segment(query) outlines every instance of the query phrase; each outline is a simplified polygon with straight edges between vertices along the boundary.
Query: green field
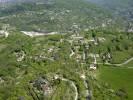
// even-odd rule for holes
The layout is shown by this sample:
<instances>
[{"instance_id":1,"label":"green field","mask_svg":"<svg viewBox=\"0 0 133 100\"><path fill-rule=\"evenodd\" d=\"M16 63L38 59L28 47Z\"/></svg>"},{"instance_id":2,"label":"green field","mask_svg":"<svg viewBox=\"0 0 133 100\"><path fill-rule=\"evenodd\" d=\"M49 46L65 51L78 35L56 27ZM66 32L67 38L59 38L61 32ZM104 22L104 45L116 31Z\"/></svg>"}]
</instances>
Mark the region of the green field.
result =
<instances>
[{"instance_id":1,"label":"green field","mask_svg":"<svg viewBox=\"0 0 133 100\"><path fill-rule=\"evenodd\" d=\"M99 68L100 76L99 75L100 80L101 80L108 83L110 85L111 85L112 88L115 89L116 92L118 89L123 89L127 92L128 96L128 99L126 100L133 100L133 69L123 68L117 68L106 66L101 66L100 70ZM128 65L130 66L126 65L128 67L132 66L132 64L131 64Z\"/></svg>"}]
</instances>

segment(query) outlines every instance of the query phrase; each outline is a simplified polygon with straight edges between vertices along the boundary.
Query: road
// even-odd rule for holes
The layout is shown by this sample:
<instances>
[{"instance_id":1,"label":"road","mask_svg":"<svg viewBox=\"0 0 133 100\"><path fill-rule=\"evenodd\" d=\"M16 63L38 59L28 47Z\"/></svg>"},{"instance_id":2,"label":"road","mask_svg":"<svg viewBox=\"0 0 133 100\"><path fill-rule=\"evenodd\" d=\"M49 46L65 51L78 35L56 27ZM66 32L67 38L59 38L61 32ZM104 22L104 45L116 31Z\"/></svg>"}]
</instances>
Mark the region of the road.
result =
<instances>
[{"instance_id":1,"label":"road","mask_svg":"<svg viewBox=\"0 0 133 100\"><path fill-rule=\"evenodd\" d=\"M71 48L71 54L69 55L70 57L71 58L75 53Z\"/></svg>"},{"instance_id":2,"label":"road","mask_svg":"<svg viewBox=\"0 0 133 100\"><path fill-rule=\"evenodd\" d=\"M85 94L86 92L86 100L91 100L91 91L88 85L89 80L88 82L86 79L86 75L84 74L82 75L81 76L82 80L83 78L84 85L86 89L85 92L86 90Z\"/></svg>"},{"instance_id":3,"label":"road","mask_svg":"<svg viewBox=\"0 0 133 100\"><path fill-rule=\"evenodd\" d=\"M120 64L114 64L112 65L118 66L122 66L127 64L133 60L133 57Z\"/></svg>"},{"instance_id":4,"label":"road","mask_svg":"<svg viewBox=\"0 0 133 100\"><path fill-rule=\"evenodd\" d=\"M78 91L78 90L74 82L70 80L63 77L61 77L58 75L53 76L55 77L55 81L57 79L59 79L63 81L69 82L71 85L75 90L75 96L74 100L78 100L78 94L79 96Z\"/></svg>"},{"instance_id":5,"label":"road","mask_svg":"<svg viewBox=\"0 0 133 100\"><path fill-rule=\"evenodd\" d=\"M78 90L74 82L68 79L64 78L59 78L63 81L70 82L72 86L73 88L74 86L75 92L75 99L73 100L78 100Z\"/></svg>"},{"instance_id":6,"label":"road","mask_svg":"<svg viewBox=\"0 0 133 100\"><path fill-rule=\"evenodd\" d=\"M127 64L133 60L133 56L132 58L130 58L122 63L118 64L106 63L103 64L107 65L111 65L118 66L122 66ZM98 63L100 65L104 63Z\"/></svg>"}]
</instances>

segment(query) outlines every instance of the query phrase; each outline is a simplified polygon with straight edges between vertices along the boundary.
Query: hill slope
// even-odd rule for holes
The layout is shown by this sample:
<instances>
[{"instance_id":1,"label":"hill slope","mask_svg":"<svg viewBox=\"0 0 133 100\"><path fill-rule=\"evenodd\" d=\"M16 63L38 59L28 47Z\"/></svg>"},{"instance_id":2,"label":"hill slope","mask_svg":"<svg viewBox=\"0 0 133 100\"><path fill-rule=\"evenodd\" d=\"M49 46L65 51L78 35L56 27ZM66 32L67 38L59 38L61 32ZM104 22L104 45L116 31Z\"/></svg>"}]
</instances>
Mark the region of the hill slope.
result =
<instances>
[{"instance_id":1,"label":"hill slope","mask_svg":"<svg viewBox=\"0 0 133 100\"><path fill-rule=\"evenodd\" d=\"M88 1L98 5L105 8L106 9L110 10L114 15L117 15L123 17L123 19L127 21L128 25L127 28L133 28L133 1L131 0L86 0Z\"/></svg>"},{"instance_id":2,"label":"hill slope","mask_svg":"<svg viewBox=\"0 0 133 100\"><path fill-rule=\"evenodd\" d=\"M32 30L45 31L43 30L52 31L71 31L75 25L78 29L78 30L83 29L89 29L100 28L114 30L114 29L119 30L123 29L124 25L125 27L125 22L121 18L117 16L113 16L108 10L103 9L103 8L89 2L89 3L84 0L47 0L43 1L39 0L40 1L36 0L35 2L18 2L16 3L18 4L9 6L10 7L3 8L0 10L0 14L1 18L0 19L0 23L6 24L10 24L10 25L15 27L20 30Z\"/></svg>"}]
</instances>

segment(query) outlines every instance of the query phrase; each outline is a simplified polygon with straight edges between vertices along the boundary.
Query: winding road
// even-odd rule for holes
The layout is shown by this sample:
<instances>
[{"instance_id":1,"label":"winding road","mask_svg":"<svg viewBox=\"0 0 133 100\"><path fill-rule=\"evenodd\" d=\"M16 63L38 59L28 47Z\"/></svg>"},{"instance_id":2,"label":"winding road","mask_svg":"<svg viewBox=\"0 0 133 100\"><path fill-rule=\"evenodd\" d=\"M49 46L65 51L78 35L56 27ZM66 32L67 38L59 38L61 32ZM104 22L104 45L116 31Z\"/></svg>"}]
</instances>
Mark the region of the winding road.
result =
<instances>
[{"instance_id":1,"label":"winding road","mask_svg":"<svg viewBox=\"0 0 133 100\"><path fill-rule=\"evenodd\" d=\"M64 78L59 78L63 81L70 82L73 87L74 87L75 91L75 99L73 100L78 100L78 90L74 82L68 79Z\"/></svg>"},{"instance_id":2,"label":"winding road","mask_svg":"<svg viewBox=\"0 0 133 100\"><path fill-rule=\"evenodd\" d=\"M106 63L104 64L106 65L111 65L118 66L122 66L127 64L133 60L133 56L132 58L130 58L124 62L119 64ZM97 63L99 64L103 64L104 63Z\"/></svg>"},{"instance_id":3,"label":"winding road","mask_svg":"<svg viewBox=\"0 0 133 100\"><path fill-rule=\"evenodd\" d=\"M75 96L74 100L78 100L78 94L79 96L77 87L74 82L70 80L59 76L60 75L55 75L55 79L59 79L63 81L69 82L71 85L75 90Z\"/></svg>"}]
</instances>

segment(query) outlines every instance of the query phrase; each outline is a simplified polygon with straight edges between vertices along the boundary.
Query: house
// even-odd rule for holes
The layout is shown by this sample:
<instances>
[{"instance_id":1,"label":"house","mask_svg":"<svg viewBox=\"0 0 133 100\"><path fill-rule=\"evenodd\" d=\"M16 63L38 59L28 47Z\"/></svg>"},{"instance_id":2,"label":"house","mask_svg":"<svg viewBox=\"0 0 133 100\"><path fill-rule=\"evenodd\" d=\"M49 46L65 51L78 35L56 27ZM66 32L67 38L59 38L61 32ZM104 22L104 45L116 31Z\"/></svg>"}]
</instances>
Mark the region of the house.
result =
<instances>
[{"instance_id":1,"label":"house","mask_svg":"<svg viewBox=\"0 0 133 100\"><path fill-rule=\"evenodd\" d=\"M100 42L104 42L106 39L103 37L98 37L98 39Z\"/></svg>"},{"instance_id":2,"label":"house","mask_svg":"<svg viewBox=\"0 0 133 100\"><path fill-rule=\"evenodd\" d=\"M51 53L54 49L54 47L52 47L48 49L48 53Z\"/></svg>"},{"instance_id":3,"label":"house","mask_svg":"<svg viewBox=\"0 0 133 100\"><path fill-rule=\"evenodd\" d=\"M22 61L25 57L26 55L24 51L18 51L20 52L15 52L16 57L18 62Z\"/></svg>"},{"instance_id":4,"label":"house","mask_svg":"<svg viewBox=\"0 0 133 100\"><path fill-rule=\"evenodd\" d=\"M94 61L91 65L90 63L90 69L95 70L97 69L97 60L95 54L94 57Z\"/></svg>"},{"instance_id":5,"label":"house","mask_svg":"<svg viewBox=\"0 0 133 100\"><path fill-rule=\"evenodd\" d=\"M7 31L1 30L0 31L0 36L5 36L5 38L7 38L9 34Z\"/></svg>"},{"instance_id":6,"label":"house","mask_svg":"<svg viewBox=\"0 0 133 100\"><path fill-rule=\"evenodd\" d=\"M0 76L0 84L3 83L4 83L4 81Z\"/></svg>"},{"instance_id":7,"label":"house","mask_svg":"<svg viewBox=\"0 0 133 100\"><path fill-rule=\"evenodd\" d=\"M96 64L90 64L90 69L95 70L97 69Z\"/></svg>"}]
</instances>

